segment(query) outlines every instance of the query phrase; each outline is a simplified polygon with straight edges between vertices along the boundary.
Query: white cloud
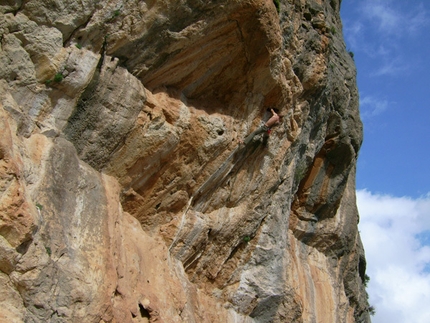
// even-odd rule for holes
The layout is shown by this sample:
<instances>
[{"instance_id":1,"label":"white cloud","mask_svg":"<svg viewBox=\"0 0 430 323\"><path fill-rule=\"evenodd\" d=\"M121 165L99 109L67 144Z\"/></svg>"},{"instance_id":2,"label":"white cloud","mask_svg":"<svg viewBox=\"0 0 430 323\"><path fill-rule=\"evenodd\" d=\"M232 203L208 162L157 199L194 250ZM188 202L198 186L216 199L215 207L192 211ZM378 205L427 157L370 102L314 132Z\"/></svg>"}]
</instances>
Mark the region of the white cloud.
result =
<instances>
[{"instance_id":1,"label":"white cloud","mask_svg":"<svg viewBox=\"0 0 430 323\"><path fill-rule=\"evenodd\" d=\"M362 12L365 18L372 23L383 36L402 36L406 35L409 36L425 26L428 22L426 17L427 15L422 4L420 3L409 3L407 4L403 3L403 6L396 1L388 0L369 0L363 3L363 10Z\"/></svg>"},{"instance_id":2,"label":"white cloud","mask_svg":"<svg viewBox=\"0 0 430 323\"><path fill-rule=\"evenodd\" d=\"M395 31L401 27L402 16L392 8L388 6L389 2L385 1L372 1L364 3L364 13L367 18L376 22L379 30L388 33L395 33Z\"/></svg>"},{"instance_id":3,"label":"white cloud","mask_svg":"<svg viewBox=\"0 0 430 323\"><path fill-rule=\"evenodd\" d=\"M386 195L374 194L366 190L358 190L357 195L357 202L360 214L360 220L359 227L366 254L367 264L367 273L371 278L367 289L369 294L369 301L376 309L376 314L372 319L372 323L426 323L430 322L430 273L429 269L430 261L430 249L428 237L430 226L430 195L416 199L405 197L394 197Z\"/></svg>"},{"instance_id":4,"label":"white cloud","mask_svg":"<svg viewBox=\"0 0 430 323\"><path fill-rule=\"evenodd\" d=\"M362 22L357 20L353 21L351 20L348 20L344 21L344 34L346 38L349 45L353 48L358 48L362 43L361 39L363 38L363 34L364 28Z\"/></svg>"},{"instance_id":5,"label":"white cloud","mask_svg":"<svg viewBox=\"0 0 430 323\"><path fill-rule=\"evenodd\" d=\"M376 116L384 112L388 108L389 104L388 100L376 98L372 96L364 96L360 98L360 112L363 119Z\"/></svg>"},{"instance_id":6,"label":"white cloud","mask_svg":"<svg viewBox=\"0 0 430 323\"><path fill-rule=\"evenodd\" d=\"M389 58L381 64L381 65L376 71L371 74L371 76L389 76L404 75L404 73L408 71L411 67L408 66L408 63L398 57L393 57L395 58ZM379 54L382 58L385 54Z\"/></svg>"},{"instance_id":7,"label":"white cloud","mask_svg":"<svg viewBox=\"0 0 430 323\"><path fill-rule=\"evenodd\" d=\"M404 19L405 27L409 33L409 34L413 34L423 29L427 26L429 25L429 21L427 12L425 11L424 7L422 3L413 9L413 11Z\"/></svg>"},{"instance_id":8,"label":"white cloud","mask_svg":"<svg viewBox=\"0 0 430 323\"><path fill-rule=\"evenodd\" d=\"M409 2L390 0L361 0L356 2L355 15L350 15L344 22L344 30L346 40L350 49L356 53L362 53L375 62L375 67L368 73L372 76L399 76L409 72L418 63L404 58L405 46L413 39L419 39L425 31L430 22L428 14L423 4L418 2Z\"/></svg>"}]
</instances>

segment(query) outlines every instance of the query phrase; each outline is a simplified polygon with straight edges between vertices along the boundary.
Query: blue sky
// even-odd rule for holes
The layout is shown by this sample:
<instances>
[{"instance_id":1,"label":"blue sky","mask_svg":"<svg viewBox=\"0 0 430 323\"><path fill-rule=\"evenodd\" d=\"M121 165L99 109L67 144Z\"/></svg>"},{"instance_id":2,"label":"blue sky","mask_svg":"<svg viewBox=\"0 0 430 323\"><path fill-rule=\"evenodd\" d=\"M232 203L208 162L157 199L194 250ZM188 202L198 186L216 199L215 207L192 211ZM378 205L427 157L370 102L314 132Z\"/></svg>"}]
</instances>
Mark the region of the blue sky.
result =
<instances>
[{"instance_id":1,"label":"blue sky","mask_svg":"<svg viewBox=\"0 0 430 323\"><path fill-rule=\"evenodd\" d=\"M430 189L430 171L429 167L430 157L430 108L430 27L429 23L430 1L384 0L343 0L341 9L344 27L344 34L348 50L353 52L358 71L357 81L359 88L361 104L360 108L365 128L365 138L358 165L359 176L357 182L357 189L372 187L375 192L389 193L399 196L406 195L416 197L426 194Z\"/></svg>"},{"instance_id":2,"label":"blue sky","mask_svg":"<svg viewBox=\"0 0 430 323\"><path fill-rule=\"evenodd\" d=\"M353 52L358 72L357 80L360 97L360 111L364 127L364 141L359 156L357 172L357 202L360 214L359 228L366 252L367 270L370 280L368 287L369 301L376 309L376 314L372 319L372 323L430 323L430 123L430 0L342 0L341 11L344 37L349 51Z\"/></svg>"}]
</instances>

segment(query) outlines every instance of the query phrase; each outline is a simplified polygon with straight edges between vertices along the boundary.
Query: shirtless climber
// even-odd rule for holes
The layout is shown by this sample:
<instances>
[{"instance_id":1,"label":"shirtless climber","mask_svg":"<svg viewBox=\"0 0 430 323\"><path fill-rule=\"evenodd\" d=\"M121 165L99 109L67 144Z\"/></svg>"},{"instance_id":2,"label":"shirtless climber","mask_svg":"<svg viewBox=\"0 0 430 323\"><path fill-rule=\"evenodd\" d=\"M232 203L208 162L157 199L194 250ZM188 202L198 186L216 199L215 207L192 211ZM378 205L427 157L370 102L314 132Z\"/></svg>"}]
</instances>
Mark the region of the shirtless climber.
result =
<instances>
[{"instance_id":1,"label":"shirtless climber","mask_svg":"<svg viewBox=\"0 0 430 323\"><path fill-rule=\"evenodd\" d=\"M257 135L264 132L268 132L273 126L279 124L280 120L281 117L272 109L271 110L272 116L263 124L261 125L254 131L246 137L244 141L240 140L239 141L240 144L244 143L246 145Z\"/></svg>"}]
</instances>

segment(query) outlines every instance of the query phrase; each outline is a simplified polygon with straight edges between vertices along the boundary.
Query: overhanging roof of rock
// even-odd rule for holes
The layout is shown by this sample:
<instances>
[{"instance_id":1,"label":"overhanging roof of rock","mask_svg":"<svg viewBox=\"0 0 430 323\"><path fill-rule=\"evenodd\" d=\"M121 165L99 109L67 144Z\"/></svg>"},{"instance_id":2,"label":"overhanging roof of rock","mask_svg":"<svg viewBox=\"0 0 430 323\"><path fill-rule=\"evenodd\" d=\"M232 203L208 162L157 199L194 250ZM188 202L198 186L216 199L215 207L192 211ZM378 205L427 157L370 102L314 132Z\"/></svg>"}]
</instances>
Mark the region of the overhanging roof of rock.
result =
<instances>
[{"instance_id":1,"label":"overhanging roof of rock","mask_svg":"<svg viewBox=\"0 0 430 323\"><path fill-rule=\"evenodd\" d=\"M114 35L108 39L110 55L119 57L123 65L143 82L147 88L154 89L161 86L174 87L184 92L188 97L197 98L202 96L213 95L221 99L225 93L240 92L261 91L264 96L277 85L270 73L270 64L275 48L280 48L281 44L278 16L271 6L262 6L261 1L258 5L233 3L220 1L216 4L207 4L203 5L196 3L194 7L174 6L150 24L145 32L134 35L126 42L122 39L116 39ZM221 10L228 11L225 15L214 14Z\"/></svg>"}]
</instances>

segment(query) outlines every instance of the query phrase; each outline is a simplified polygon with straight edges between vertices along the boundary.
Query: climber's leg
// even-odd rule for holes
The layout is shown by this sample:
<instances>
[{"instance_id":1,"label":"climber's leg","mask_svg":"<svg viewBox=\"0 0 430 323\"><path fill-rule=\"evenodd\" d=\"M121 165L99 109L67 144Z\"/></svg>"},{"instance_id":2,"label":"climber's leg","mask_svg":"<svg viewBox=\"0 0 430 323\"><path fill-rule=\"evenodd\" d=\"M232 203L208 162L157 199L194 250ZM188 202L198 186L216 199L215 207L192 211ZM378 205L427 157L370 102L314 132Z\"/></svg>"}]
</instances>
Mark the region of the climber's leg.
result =
<instances>
[{"instance_id":1,"label":"climber's leg","mask_svg":"<svg viewBox=\"0 0 430 323\"><path fill-rule=\"evenodd\" d=\"M259 134L264 132L268 131L268 130L267 126L263 125L259 127L249 135L245 138L244 143L246 145L251 142L254 137Z\"/></svg>"}]
</instances>

